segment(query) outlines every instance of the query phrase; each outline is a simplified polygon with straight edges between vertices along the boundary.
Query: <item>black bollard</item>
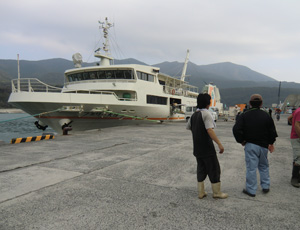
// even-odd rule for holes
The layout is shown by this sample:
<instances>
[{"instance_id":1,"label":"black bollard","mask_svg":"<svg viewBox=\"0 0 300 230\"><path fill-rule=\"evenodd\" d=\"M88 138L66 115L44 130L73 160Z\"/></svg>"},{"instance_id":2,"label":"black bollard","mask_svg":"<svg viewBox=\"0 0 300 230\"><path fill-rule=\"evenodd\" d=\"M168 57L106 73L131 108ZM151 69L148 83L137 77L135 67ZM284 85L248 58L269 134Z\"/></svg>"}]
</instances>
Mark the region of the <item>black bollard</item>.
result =
<instances>
[{"instance_id":1,"label":"black bollard","mask_svg":"<svg viewBox=\"0 0 300 230\"><path fill-rule=\"evenodd\" d=\"M72 127L64 127L63 130L63 135L68 135L68 131L71 131L72 129Z\"/></svg>"}]
</instances>

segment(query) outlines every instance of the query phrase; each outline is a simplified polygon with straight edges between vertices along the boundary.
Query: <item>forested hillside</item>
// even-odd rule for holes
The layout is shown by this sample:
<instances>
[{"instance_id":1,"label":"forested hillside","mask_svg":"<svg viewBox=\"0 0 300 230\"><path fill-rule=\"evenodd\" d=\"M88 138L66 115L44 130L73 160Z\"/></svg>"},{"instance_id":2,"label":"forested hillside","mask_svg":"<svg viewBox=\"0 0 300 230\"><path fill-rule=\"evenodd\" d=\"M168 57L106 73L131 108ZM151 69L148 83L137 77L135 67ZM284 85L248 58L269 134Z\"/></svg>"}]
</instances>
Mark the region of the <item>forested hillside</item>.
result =
<instances>
[{"instance_id":1,"label":"forested hillside","mask_svg":"<svg viewBox=\"0 0 300 230\"><path fill-rule=\"evenodd\" d=\"M7 101L11 92L10 84L8 83L1 83L0 86L0 108L8 108L12 107Z\"/></svg>"},{"instance_id":2,"label":"forested hillside","mask_svg":"<svg viewBox=\"0 0 300 230\"><path fill-rule=\"evenodd\" d=\"M272 78L243 66L228 62L206 65L198 65L188 62L186 81L190 84L199 87L199 93L205 84L213 82L220 90L222 102L228 106L241 103L247 103L251 94L256 93L260 93L264 98L264 102L265 106L271 106L271 104L278 102L278 96L279 82ZM58 86L62 86L64 82L64 71L74 67L73 62L68 60L59 59L53 59L37 61L27 61L21 60L20 63L21 78L36 78L48 84ZM0 107L9 107L7 101L11 91L10 80L17 77L17 60L0 60ZM160 67L160 72L173 76L180 77L184 63L174 62L164 62L152 66ZM300 84L292 82L281 82L281 92L279 100L282 101L290 94L300 94ZM147 64L134 59L126 59L124 60L115 60L115 64ZM83 67L96 65L96 63L82 63Z\"/></svg>"},{"instance_id":3,"label":"forested hillside","mask_svg":"<svg viewBox=\"0 0 300 230\"><path fill-rule=\"evenodd\" d=\"M257 87L255 88L230 88L220 89L221 99L222 102L228 106L231 106L237 104L246 103L248 104L250 96L255 93L261 94L263 98L263 106L266 107L270 107L273 103L277 104L278 102L278 96L279 88L277 87ZM279 102L284 102L285 99L288 95L293 94L300 94L300 89L282 88L280 89L280 93Z\"/></svg>"}]
</instances>

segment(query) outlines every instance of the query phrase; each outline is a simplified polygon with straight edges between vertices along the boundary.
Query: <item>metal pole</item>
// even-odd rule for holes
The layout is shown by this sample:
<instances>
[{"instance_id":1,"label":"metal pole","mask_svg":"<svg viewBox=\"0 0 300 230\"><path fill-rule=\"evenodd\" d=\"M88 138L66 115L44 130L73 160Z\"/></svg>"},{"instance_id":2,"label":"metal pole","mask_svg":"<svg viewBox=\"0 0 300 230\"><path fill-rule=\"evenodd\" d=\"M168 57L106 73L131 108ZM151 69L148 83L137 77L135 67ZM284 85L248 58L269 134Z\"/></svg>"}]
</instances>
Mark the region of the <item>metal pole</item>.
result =
<instances>
[{"instance_id":1,"label":"metal pole","mask_svg":"<svg viewBox=\"0 0 300 230\"><path fill-rule=\"evenodd\" d=\"M187 53L186 58L184 64L183 71L182 69L181 81L185 81L186 74L187 66L189 59L189 50L187 50Z\"/></svg>"},{"instance_id":2,"label":"metal pole","mask_svg":"<svg viewBox=\"0 0 300 230\"><path fill-rule=\"evenodd\" d=\"M277 106L279 109L280 97L281 83L281 82L280 80L279 84L278 95L278 101Z\"/></svg>"},{"instance_id":3,"label":"metal pole","mask_svg":"<svg viewBox=\"0 0 300 230\"><path fill-rule=\"evenodd\" d=\"M20 73L19 58L19 54L17 54L17 58L18 70L18 76L17 87L17 91L20 92Z\"/></svg>"}]
</instances>

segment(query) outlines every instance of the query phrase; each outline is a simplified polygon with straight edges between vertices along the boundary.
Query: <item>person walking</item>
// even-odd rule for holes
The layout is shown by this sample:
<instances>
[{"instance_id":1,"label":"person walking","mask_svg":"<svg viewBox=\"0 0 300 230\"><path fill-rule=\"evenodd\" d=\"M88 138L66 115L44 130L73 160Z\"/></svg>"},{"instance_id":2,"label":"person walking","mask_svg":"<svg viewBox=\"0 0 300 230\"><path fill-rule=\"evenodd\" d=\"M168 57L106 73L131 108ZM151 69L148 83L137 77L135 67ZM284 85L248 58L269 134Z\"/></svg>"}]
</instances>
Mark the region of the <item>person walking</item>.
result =
<instances>
[{"instance_id":1,"label":"person walking","mask_svg":"<svg viewBox=\"0 0 300 230\"><path fill-rule=\"evenodd\" d=\"M250 97L250 109L241 114L239 118L233 127L233 134L237 142L242 144L244 146L246 166L246 185L244 190L243 188L243 193L255 198L257 187L257 179L256 172L258 168L260 175L260 184L264 193L268 193L270 189L269 163L268 160L268 150L272 153L275 149L273 145L278 135L273 120L268 113L260 109L263 103L262 95L254 94Z\"/></svg>"},{"instance_id":2,"label":"person walking","mask_svg":"<svg viewBox=\"0 0 300 230\"><path fill-rule=\"evenodd\" d=\"M280 116L281 110L278 108L276 108L275 111L275 116L278 122L280 120Z\"/></svg>"},{"instance_id":3,"label":"person walking","mask_svg":"<svg viewBox=\"0 0 300 230\"><path fill-rule=\"evenodd\" d=\"M295 187L299 188L300 186L300 178L299 174L300 168L300 106L299 108L295 110L291 116L289 118L290 123L291 121L292 126L290 138L293 151L293 166L292 173L291 184Z\"/></svg>"},{"instance_id":4,"label":"person walking","mask_svg":"<svg viewBox=\"0 0 300 230\"><path fill-rule=\"evenodd\" d=\"M201 199L208 195L205 191L204 181L208 175L210 181L212 185L213 194L213 198L219 198L223 199L228 197L228 194L221 192L221 184L220 179L221 171L219 163L213 141L218 145L220 155L224 152L224 148L214 131L215 125L212 115L208 110L210 105L211 96L206 93L202 94L199 94L197 98L197 108L196 112L192 115L187 124L187 129L192 131L193 141L193 153L196 158L197 164L198 197Z\"/></svg>"}]
</instances>

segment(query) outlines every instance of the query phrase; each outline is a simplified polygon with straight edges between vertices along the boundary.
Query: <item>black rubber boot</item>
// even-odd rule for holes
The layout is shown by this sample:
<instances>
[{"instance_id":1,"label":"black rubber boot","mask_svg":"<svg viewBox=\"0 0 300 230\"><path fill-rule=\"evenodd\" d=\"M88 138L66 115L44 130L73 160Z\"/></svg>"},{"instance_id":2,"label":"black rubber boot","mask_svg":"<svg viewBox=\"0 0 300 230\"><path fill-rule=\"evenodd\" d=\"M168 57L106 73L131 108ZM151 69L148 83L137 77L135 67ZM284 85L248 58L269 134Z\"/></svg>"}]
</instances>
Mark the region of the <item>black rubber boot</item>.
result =
<instances>
[{"instance_id":1,"label":"black rubber boot","mask_svg":"<svg viewBox=\"0 0 300 230\"><path fill-rule=\"evenodd\" d=\"M299 172L300 170L300 166L296 165L293 162L293 166L292 175L291 184L295 187L299 188L300 186L299 180L300 180Z\"/></svg>"}]
</instances>

